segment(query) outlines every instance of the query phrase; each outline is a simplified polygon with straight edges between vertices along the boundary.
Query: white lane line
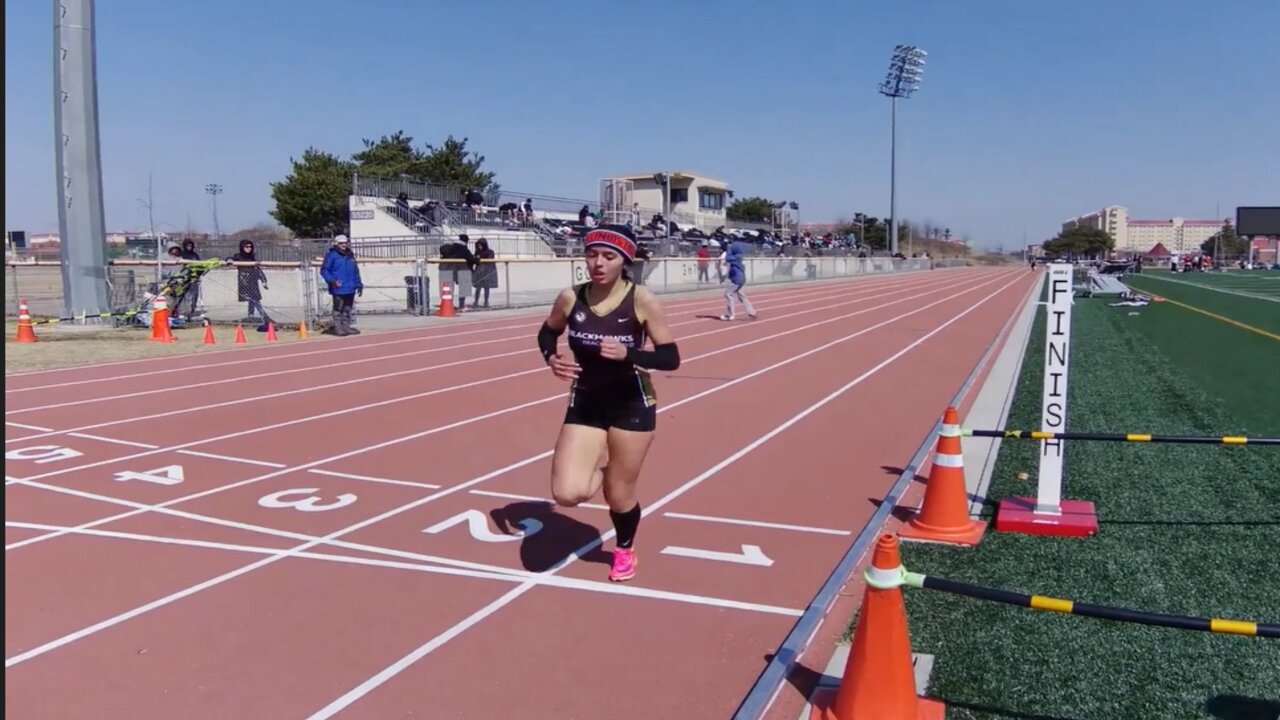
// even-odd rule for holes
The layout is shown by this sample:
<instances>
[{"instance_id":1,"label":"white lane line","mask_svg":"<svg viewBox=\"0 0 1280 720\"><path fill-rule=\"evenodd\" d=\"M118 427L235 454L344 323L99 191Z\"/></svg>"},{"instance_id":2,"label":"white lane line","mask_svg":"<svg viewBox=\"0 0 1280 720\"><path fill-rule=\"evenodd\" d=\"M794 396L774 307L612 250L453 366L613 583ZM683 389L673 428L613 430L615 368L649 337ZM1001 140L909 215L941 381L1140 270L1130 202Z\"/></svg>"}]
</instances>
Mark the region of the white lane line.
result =
<instances>
[{"instance_id":1,"label":"white lane line","mask_svg":"<svg viewBox=\"0 0 1280 720\"><path fill-rule=\"evenodd\" d=\"M353 365L366 366L370 363L515 341L528 341L527 333L493 339L369 357L298 368L265 372L181 385L182 389L186 390L284 375L294 375L301 371L306 372L318 371ZM125 399L172 391L171 386L114 395L76 400L4 411L6 416L10 415ZM772 310L799 305L819 303L830 298L830 293L815 291L797 293L779 299L792 301L783 303L756 302L758 308ZM891 285L867 285L840 297L860 297L859 293L870 290L874 292ZM674 327L703 323L701 318L670 324ZM492 329L497 330L515 329L528 330L526 324ZM687 313L676 312L673 317ZM909 282L908 287L916 286Z\"/></svg>"},{"instance_id":2,"label":"white lane line","mask_svg":"<svg viewBox=\"0 0 1280 720\"><path fill-rule=\"evenodd\" d=\"M206 589L229 581L258 569L308 550L315 546L378 523L431 502L437 499L469 488L506 471L549 457L553 451L546 451L494 472L488 473L465 483L448 488L333 532L321 539L309 542L215 577L162 598L51 641L12 658L6 659L6 668L36 657L118 624ZM994 283L1012 274L1015 278L967 309L963 311L855 380L786 423L730 458L646 508L647 514L655 511L768 439L801 419L898 358L956 321L1022 278L1023 273L998 273L994 278L960 292L899 315L800 354L796 354L775 364L668 405L668 410L718 391L738 384L756 376L772 372L778 368L815 354L854 337L860 336L880 327L891 324L957 297ZM424 654L512 601L537 584L535 580L525 579L522 584L477 613L470 616L443 635L414 652ZM615 534L610 529L594 542L584 546L572 555L541 575L554 574ZM336 709L345 706L344 699L361 689L357 688L330 705ZM287 473L287 469L268 474L260 479ZM382 444L391 445L403 439L395 439ZM375 681L370 690L386 680ZM363 690L354 696L359 697L369 690ZM96 522L100 524L112 520L108 518ZM359 449L346 455L360 454ZM54 537L56 532L41 537ZM406 658L400 662L409 661L405 666L413 661ZM242 485L251 481L244 481L235 485ZM400 671L395 669L388 677ZM140 510L125 515L146 511ZM320 464L327 461L323 460L314 464Z\"/></svg>"},{"instance_id":3,"label":"white lane line","mask_svg":"<svg viewBox=\"0 0 1280 720\"><path fill-rule=\"evenodd\" d=\"M346 416L352 413L401 403L529 375L548 372L544 364L534 368L436 389L303 417L170 446L164 450L174 450L237 438L338 416ZM683 362L692 362L843 320L962 286L972 285L951 297L956 297L995 281L989 279L973 285L974 281L988 276L983 274L977 277L922 291L910 296L882 303L721 348L687 358ZM158 450L134 454L108 461L93 462L34 475L27 479L37 480L88 469L118 461L135 459L162 452ZM526 403L450 425L446 429L485 419L565 397L563 392L530 403ZM686 336L682 340L725 332L734 329L730 327ZM351 456L346 454L300 466L298 470ZM752 323L757 324L789 317L784 315ZM435 431L434 429L421 434L408 436L404 439L415 439ZM815 311L802 311L791 315L808 315ZM166 414L184 414L190 410L181 410ZM379 444L365 449L379 449L384 446ZM932 307L944 301L939 301L925 307ZM39 436L31 436L20 440L30 440ZM896 295L897 291L885 295ZM518 351L513 355L529 351Z\"/></svg>"},{"instance_id":4,"label":"white lane line","mask_svg":"<svg viewBox=\"0 0 1280 720\"><path fill-rule=\"evenodd\" d=\"M197 370L342 352L351 353L362 349L433 340L449 340L456 337L519 329L529 329L528 321L518 322L520 315L504 318L458 320L453 326L477 326L511 321L516 323L495 327L488 327L460 332L416 336L380 342L370 342L358 344L342 343L336 347L298 352L287 351L277 354L190 366L183 369ZM147 362L152 360L143 358L27 372L6 374L9 378L46 373L61 373L82 370L92 371L101 368ZM686 301L675 301L664 307L679 312L693 312L708 307L720 306L723 302L718 296ZM804 287L782 288L761 294L761 300L784 299L809 295L819 292L811 283ZM5 388L5 395L102 382L102 377L19 388ZM860 286L872 283L888 286L889 279L918 278L924 271L908 272L868 276L866 283L856 283ZM115 375L110 379L119 380L153 375L153 371ZM424 332L421 328L382 331L377 337L382 337L410 332ZM227 349L203 352L202 357L233 352L245 353L245 349ZM845 283L854 278L835 279L822 284L824 288ZM538 309L527 313L531 321L546 309Z\"/></svg>"},{"instance_id":5,"label":"white lane line","mask_svg":"<svg viewBox=\"0 0 1280 720\"><path fill-rule=\"evenodd\" d=\"M301 465L169 500L152 507L163 508L277 477L293 471L300 471L374 451L533 406L564 397L559 394L393 439ZM997 282L1005 274L998 274L989 279L923 306L855 332L720 385L713 387L660 408L659 412L668 411L721 390L770 372L787 364L821 352L839 343L852 339ZM482 482L551 456L549 451L530 457L431 496L430 500ZM695 361L834 321L840 318L832 318L688 358L685 363ZM27 477L27 481L38 481L48 477L107 464L114 461L104 461ZM143 513L147 509L139 509L89 522L79 526L91 528ZM6 552L57 537L56 533L26 539L6 546ZM846 314L851 316L869 312L902 302L898 300ZM219 440L260 431L260 429L224 435ZM123 460L152 455L153 451L115 460ZM912 299L936 294L934 290L916 294ZM490 378L473 384L482 384L502 378ZM445 389L454 390L467 386L461 385ZM329 414L345 414L349 409ZM436 394L445 390L437 390L425 394ZM294 424L298 421L291 421L280 425ZM969 285L964 281L955 285Z\"/></svg>"},{"instance_id":6,"label":"white lane line","mask_svg":"<svg viewBox=\"0 0 1280 720\"><path fill-rule=\"evenodd\" d=\"M5 421L5 425L21 429L31 430L38 432L53 432L55 431L51 428L44 427L10 421Z\"/></svg>"},{"instance_id":7,"label":"white lane line","mask_svg":"<svg viewBox=\"0 0 1280 720\"><path fill-rule=\"evenodd\" d=\"M101 442L136 447L147 449L157 449L159 446L152 444L118 439L85 433L75 432L68 432L69 436L83 439L87 439Z\"/></svg>"},{"instance_id":8,"label":"white lane line","mask_svg":"<svg viewBox=\"0 0 1280 720\"><path fill-rule=\"evenodd\" d=\"M328 384L236 399L178 410L88 425L72 430L84 430L137 422L179 414L247 403L308 392L414 374L432 372L448 368L469 365L475 362L528 354L528 348L504 353L495 353L398 371L359 377ZM470 343L332 363L305 368L304 371L321 370L352 365L366 365L370 363L479 346L517 341L528 341L528 334ZM79 400L5 411L6 415L26 413L124 399L165 392L172 392L172 388L166 387L111 396ZM300 371L296 368L183 385L183 390L283 375L295 375ZM864 300L866 296L855 292L839 296L845 301L800 312L765 318L766 321L778 321L795 315L824 311ZM816 298L772 306L764 309L771 309L824 302L828 298ZM928 286L928 282L906 286L882 295L890 295ZM731 330L738 326L732 326L712 331L690 335L683 339L689 339ZM699 319L675 323L671 327L704 323ZM23 438L13 438L13 442L35 439L41 436L31 436ZM49 435L56 435L58 431L44 430ZM876 292L882 288L860 288Z\"/></svg>"},{"instance_id":9,"label":"white lane line","mask_svg":"<svg viewBox=\"0 0 1280 720\"><path fill-rule=\"evenodd\" d=\"M548 498L495 491L481 490L473 489L468 492L475 495L504 499L520 500L532 502L544 503L549 505L554 504L552 500ZM589 503L581 503L576 507L609 511L608 506L603 504Z\"/></svg>"},{"instance_id":10,"label":"white lane line","mask_svg":"<svg viewBox=\"0 0 1280 720\"><path fill-rule=\"evenodd\" d=\"M373 554L409 560L530 578L536 577L537 573L490 564L464 560L324 537L216 517L108 496L86 491L49 485L35 481L14 479L14 483L34 488L109 504L117 505L198 522L307 543L311 546L324 545ZM6 549L29 543L30 538L7 545ZM83 526L72 528L77 531L93 529ZM284 553L286 549L276 548L273 553ZM63 535L60 531L51 534Z\"/></svg>"},{"instance_id":11,"label":"white lane line","mask_svg":"<svg viewBox=\"0 0 1280 720\"><path fill-rule=\"evenodd\" d=\"M205 452L186 449L179 449L175 451L181 454L205 458L253 465L266 467L279 468L288 467L284 464L239 457Z\"/></svg>"},{"instance_id":12,"label":"white lane line","mask_svg":"<svg viewBox=\"0 0 1280 720\"><path fill-rule=\"evenodd\" d=\"M434 484L400 480L363 475L313 468L307 471L316 474L368 482L387 484L428 489L439 489L441 486Z\"/></svg>"},{"instance_id":13,"label":"white lane line","mask_svg":"<svg viewBox=\"0 0 1280 720\"><path fill-rule=\"evenodd\" d=\"M846 536L850 535L851 531L808 526L795 525L712 516L670 512L665 512L662 516L672 518L744 526L776 529L829 535Z\"/></svg>"},{"instance_id":14,"label":"white lane line","mask_svg":"<svg viewBox=\"0 0 1280 720\"><path fill-rule=\"evenodd\" d=\"M609 594L623 595L795 617L803 614L801 610L764 604L739 601L730 599L605 582L554 576L543 577L530 573L531 578L541 585ZM6 527L37 530L64 530L79 535L264 555L276 555L280 550L272 548L104 530L83 530L48 524L6 521ZM294 557L334 563L385 568L480 579L496 580L509 583L527 581L524 577L502 572L493 572L436 566L418 563L311 552L301 552Z\"/></svg>"},{"instance_id":15,"label":"white lane line","mask_svg":"<svg viewBox=\"0 0 1280 720\"><path fill-rule=\"evenodd\" d=\"M1015 278L875 366L790 418L710 468L654 502L648 504L643 511L644 515L652 514L826 405L878 372L1016 283L1022 281L1022 277ZM372 676L309 717L308 720L324 720L343 710L441 646L480 622L534 588L537 584L526 581L470 616ZM545 574L555 574L593 550L615 535L615 531L609 530L597 539L583 546L572 555L546 571Z\"/></svg>"}]
</instances>

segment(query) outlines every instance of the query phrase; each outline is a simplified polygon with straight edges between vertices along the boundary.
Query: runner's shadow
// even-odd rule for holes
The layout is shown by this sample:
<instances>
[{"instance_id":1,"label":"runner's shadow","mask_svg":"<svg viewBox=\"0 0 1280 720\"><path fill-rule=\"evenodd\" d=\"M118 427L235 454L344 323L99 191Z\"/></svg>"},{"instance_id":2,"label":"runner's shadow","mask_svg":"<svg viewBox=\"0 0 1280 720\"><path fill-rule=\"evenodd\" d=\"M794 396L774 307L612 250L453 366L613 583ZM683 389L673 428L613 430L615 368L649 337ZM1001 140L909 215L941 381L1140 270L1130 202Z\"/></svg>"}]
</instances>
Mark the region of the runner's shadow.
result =
<instances>
[{"instance_id":1,"label":"runner's shadow","mask_svg":"<svg viewBox=\"0 0 1280 720\"><path fill-rule=\"evenodd\" d=\"M891 509L890 513L893 518L901 522L907 522L917 514L919 508L896 505ZM869 502L878 509L884 503L884 499L872 498L868 498Z\"/></svg>"},{"instance_id":2,"label":"runner's shadow","mask_svg":"<svg viewBox=\"0 0 1280 720\"><path fill-rule=\"evenodd\" d=\"M1280 717L1280 702L1273 700L1266 700L1236 695L1217 695L1208 699L1205 708L1213 717L1223 720L1275 720Z\"/></svg>"},{"instance_id":3,"label":"runner's shadow","mask_svg":"<svg viewBox=\"0 0 1280 720\"><path fill-rule=\"evenodd\" d=\"M520 544L520 557L524 569L531 572L542 572L552 568L583 546L600 539L600 530L555 510L550 502L536 501L518 501L490 511L490 515L500 531L509 535L526 534ZM610 565L612 556L598 546L584 554L583 561Z\"/></svg>"},{"instance_id":4,"label":"runner's shadow","mask_svg":"<svg viewBox=\"0 0 1280 720\"><path fill-rule=\"evenodd\" d=\"M823 673L813 669L801 662L795 662L786 677L786 682L807 699L818 687L823 678ZM763 656L766 664L772 662L774 657L774 653L768 653Z\"/></svg>"}]
</instances>

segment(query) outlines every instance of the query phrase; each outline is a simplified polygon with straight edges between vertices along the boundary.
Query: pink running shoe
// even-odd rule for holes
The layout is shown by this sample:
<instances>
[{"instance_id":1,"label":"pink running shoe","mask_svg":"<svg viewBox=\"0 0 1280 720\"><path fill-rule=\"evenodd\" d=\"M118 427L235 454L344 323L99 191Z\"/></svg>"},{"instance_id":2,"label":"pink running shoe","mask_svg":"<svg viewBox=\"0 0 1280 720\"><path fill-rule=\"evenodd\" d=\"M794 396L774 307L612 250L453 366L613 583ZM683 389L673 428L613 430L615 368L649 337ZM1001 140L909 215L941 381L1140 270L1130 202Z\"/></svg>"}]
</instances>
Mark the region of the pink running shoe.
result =
<instances>
[{"instance_id":1,"label":"pink running shoe","mask_svg":"<svg viewBox=\"0 0 1280 720\"><path fill-rule=\"evenodd\" d=\"M631 579L635 576L637 560L633 549L624 549L618 548L613 551L612 566L608 577L610 581L617 582L623 582Z\"/></svg>"}]
</instances>

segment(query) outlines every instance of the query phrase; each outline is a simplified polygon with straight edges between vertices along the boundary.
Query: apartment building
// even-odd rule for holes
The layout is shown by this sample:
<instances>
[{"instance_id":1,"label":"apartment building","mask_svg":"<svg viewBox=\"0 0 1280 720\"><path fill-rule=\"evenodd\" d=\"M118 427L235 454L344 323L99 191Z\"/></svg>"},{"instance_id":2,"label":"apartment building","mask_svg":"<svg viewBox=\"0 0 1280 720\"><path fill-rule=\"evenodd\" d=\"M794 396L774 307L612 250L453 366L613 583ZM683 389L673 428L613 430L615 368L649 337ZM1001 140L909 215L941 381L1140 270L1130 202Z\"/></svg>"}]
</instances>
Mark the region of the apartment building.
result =
<instances>
[{"instance_id":1,"label":"apartment building","mask_svg":"<svg viewBox=\"0 0 1280 720\"><path fill-rule=\"evenodd\" d=\"M1107 206L1100 210L1075 217L1061 224L1064 231L1077 227L1106 230L1114 239L1116 253L1146 253L1158 244L1162 244L1171 252L1176 254L1197 252L1203 242L1218 233L1230 219L1188 219L1180 217L1156 220L1140 220L1130 219L1128 209L1122 206Z\"/></svg>"}]
</instances>

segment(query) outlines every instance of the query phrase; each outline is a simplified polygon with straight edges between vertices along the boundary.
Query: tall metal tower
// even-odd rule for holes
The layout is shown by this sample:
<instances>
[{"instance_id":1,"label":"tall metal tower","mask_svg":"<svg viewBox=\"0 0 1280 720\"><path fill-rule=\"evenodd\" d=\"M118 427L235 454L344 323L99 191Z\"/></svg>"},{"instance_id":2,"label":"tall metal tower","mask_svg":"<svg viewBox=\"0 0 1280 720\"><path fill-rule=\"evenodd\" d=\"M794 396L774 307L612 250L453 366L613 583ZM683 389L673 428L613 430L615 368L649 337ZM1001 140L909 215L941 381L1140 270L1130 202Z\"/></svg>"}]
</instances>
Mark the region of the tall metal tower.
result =
<instances>
[{"instance_id":1,"label":"tall metal tower","mask_svg":"<svg viewBox=\"0 0 1280 720\"><path fill-rule=\"evenodd\" d=\"M111 310L106 279L106 245L98 122L94 12L94 0L54 0L54 95L56 162L59 202L59 224L65 318L84 313L91 315Z\"/></svg>"},{"instance_id":2,"label":"tall metal tower","mask_svg":"<svg viewBox=\"0 0 1280 720\"><path fill-rule=\"evenodd\" d=\"M899 250L897 225L896 198L897 165L896 160L897 138L897 102L899 98L909 98L919 87L927 52L915 46L899 44L895 48L886 77L879 87L879 93L891 99L891 169L889 247L891 252L895 253Z\"/></svg>"}]
</instances>

